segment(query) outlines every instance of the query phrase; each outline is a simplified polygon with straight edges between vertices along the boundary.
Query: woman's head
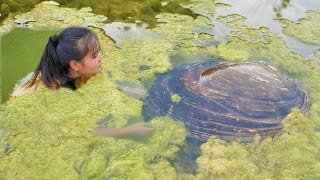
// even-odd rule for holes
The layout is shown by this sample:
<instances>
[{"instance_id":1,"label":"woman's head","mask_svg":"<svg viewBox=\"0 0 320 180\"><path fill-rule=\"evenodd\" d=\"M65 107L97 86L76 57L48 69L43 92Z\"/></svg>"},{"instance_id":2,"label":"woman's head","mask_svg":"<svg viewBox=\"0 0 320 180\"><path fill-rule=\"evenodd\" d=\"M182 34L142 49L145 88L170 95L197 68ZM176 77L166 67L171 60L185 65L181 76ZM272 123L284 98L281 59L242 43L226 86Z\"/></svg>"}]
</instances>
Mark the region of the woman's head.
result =
<instances>
[{"instance_id":1,"label":"woman's head","mask_svg":"<svg viewBox=\"0 0 320 180\"><path fill-rule=\"evenodd\" d=\"M86 28L82 27L71 27L64 30L58 35L54 35L50 37L45 49L39 65L35 72L35 74L27 86L30 87L40 78L41 80L47 87L55 89L59 88L60 86L67 87L72 89L76 89L75 83L75 79L82 76L90 76L100 71L101 67L101 63L103 58L99 50L99 43L97 38L95 34L90 30Z\"/></svg>"}]
</instances>

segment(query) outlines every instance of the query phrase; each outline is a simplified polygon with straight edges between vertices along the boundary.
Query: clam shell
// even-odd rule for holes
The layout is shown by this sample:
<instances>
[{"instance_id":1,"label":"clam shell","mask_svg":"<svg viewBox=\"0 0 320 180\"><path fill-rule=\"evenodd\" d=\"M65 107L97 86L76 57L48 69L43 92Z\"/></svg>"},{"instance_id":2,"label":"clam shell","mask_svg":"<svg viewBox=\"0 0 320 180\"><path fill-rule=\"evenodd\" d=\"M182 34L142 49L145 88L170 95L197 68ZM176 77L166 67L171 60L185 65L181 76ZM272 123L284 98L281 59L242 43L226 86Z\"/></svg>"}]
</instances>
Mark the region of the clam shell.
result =
<instances>
[{"instance_id":1,"label":"clam shell","mask_svg":"<svg viewBox=\"0 0 320 180\"><path fill-rule=\"evenodd\" d=\"M297 82L281 74L279 70L265 63L259 62L237 63L223 63L216 61L206 61L206 62L182 65L167 73L158 75L153 86L149 89L149 95L145 100L142 113L151 119L158 116L171 115L174 119L183 121L191 136L200 140L205 140L214 135L225 140L239 140L242 142L251 142L257 133L262 137L273 137L281 131L282 127L282 121L290 112L292 108L300 108L303 113L307 114L310 107L310 103L306 89ZM177 95L181 98L179 102L172 102L171 95Z\"/></svg>"}]
</instances>

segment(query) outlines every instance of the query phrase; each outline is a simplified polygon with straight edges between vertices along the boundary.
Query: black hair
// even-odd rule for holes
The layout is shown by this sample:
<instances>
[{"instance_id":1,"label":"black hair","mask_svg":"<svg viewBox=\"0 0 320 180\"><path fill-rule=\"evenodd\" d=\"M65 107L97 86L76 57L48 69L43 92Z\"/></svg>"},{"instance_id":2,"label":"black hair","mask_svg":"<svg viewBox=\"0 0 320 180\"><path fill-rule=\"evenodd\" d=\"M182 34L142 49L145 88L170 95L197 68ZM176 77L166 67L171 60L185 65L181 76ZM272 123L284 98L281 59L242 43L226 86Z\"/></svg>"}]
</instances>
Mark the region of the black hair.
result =
<instances>
[{"instance_id":1,"label":"black hair","mask_svg":"<svg viewBox=\"0 0 320 180\"><path fill-rule=\"evenodd\" d=\"M28 88L32 87L37 81L37 80L41 80L48 88L53 89L57 89L61 87L65 87L73 90L77 89L74 78L69 77L70 66L69 63L71 60L82 61L83 59L90 50L96 51L98 47L98 40L96 35L90 29L83 27L71 27L62 31L60 34L51 36L50 37L44 51L39 64L35 71L33 76L30 80L24 87Z\"/></svg>"}]
</instances>

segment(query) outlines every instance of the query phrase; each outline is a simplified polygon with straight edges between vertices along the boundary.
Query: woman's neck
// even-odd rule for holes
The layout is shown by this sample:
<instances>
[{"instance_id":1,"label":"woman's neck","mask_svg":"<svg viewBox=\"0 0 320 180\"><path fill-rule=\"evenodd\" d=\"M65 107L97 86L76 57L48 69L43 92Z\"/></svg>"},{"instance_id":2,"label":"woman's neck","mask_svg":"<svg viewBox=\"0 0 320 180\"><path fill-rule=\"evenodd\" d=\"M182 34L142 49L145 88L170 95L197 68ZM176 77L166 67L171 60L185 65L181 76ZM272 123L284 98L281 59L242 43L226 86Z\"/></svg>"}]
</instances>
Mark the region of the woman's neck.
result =
<instances>
[{"instance_id":1,"label":"woman's neck","mask_svg":"<svg viewBox=\"0 0 320 180\"><path fill-rule=\"evenodd\" d=\"M77 79L82 76L77 72L72 69L71 69L68 75L70 75L68 76L73 79Z\"/></svg>"}]
</instances>

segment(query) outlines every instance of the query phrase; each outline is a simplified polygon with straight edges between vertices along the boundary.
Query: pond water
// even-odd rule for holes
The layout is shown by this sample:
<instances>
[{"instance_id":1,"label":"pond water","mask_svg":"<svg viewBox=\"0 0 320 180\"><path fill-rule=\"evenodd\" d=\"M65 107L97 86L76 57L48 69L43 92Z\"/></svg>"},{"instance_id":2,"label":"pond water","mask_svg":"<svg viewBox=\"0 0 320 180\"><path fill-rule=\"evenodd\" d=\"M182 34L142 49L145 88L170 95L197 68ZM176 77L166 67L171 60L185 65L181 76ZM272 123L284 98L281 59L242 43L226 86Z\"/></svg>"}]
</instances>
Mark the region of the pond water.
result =
<instances>
[{"instance_id":1,"label":"pond water","mask_svg":"<svg viewBox=\"0 0 320 180\"><path fill-rule=\"evenodd\" d=\"M23 28L17 28L6 34L1 37L1 101L2 103L8 100L8 98L12 91L15 85L19 80L27 75L35 69L38 64L45 46L47 42L48 37L60 31L57 30L52 30L48 29L42 30L35 30Z\"/></svg>"},{"instance_id":2,"label":"pond water","mask_svg":"<svg viewBox=\"0 0 320 180\"><path fill-rule=\"evenodd\" d=\"M0 27L1 37L1 85L0 162L0 177L7 179L36 178L55 179L59 178L68 179L199 179L218 178L229 179L273 178L316 179L320 178L320 132L320 44L320 1L288 0L241 0L237 1L223 0L193 0L169 1L148 0L116 1L102 0L98 1L59 1L61 5L55 2L25 1L3 1L1 5L2 22ZM213 136L204 142L192 142L184 123L173 119L169 116L157 116L146 123L154 129L154 133L146 137L103 138L94 136L94 128L99 127L121 128L136 122L144 121L143 106L145 97L120 91L117 86L127 86L146 91L151 87L157 74L166 73L178 65L204 61L208 59L221 59L232 62L250 62L259 60L274 66L285 75L301 83L303 91L307 89L312 103L309 116L303 115L298 109L294 109L284 118L282 131L273 138L255 137L253 142L244 144L239 141L225 141ZM15 84L35 69L49 36L69 26L86 26L93 30L99 38L104 58L102 72L91 78L86 85L74 91L62 88L57 91L50 91L41 85L35 93L30 93L12 99L8 98ZM178 95L166 93L165 98L172 99L174 104L185 100ZM24 10L19 10L24 3L28 4Z\"/></svg>"}]
</instances>

